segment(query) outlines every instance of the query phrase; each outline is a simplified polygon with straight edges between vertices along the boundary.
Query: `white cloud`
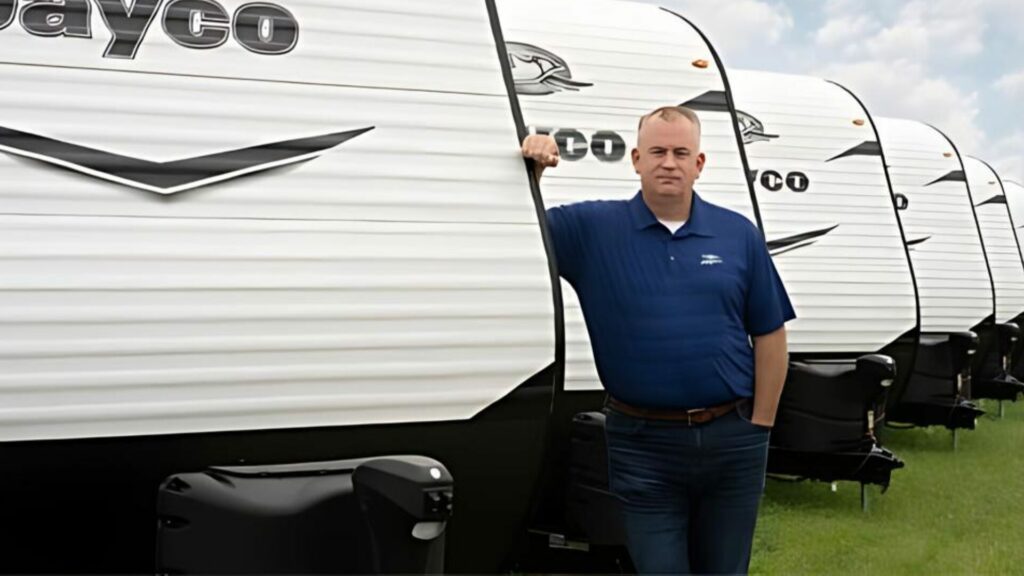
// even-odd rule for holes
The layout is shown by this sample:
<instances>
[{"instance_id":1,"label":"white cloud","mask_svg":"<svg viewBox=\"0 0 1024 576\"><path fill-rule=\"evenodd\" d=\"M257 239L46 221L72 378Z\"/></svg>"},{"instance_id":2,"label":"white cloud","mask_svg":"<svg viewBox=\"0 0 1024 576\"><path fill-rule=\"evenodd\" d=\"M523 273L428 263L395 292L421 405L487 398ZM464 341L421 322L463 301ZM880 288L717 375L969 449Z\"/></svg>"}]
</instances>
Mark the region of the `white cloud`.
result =
<instances>
[{"instance_id":1,"label":"white cloud","mask_svg":"<svg viewBox=\"0 0 1024 576\"><path fill-rule=\"evenodd\" d=\"M1024 69L1004 74L995 82L994 86L1004 94L1011 97L1018 96L1024 96Z\"/></svg>"},{"instance_id":2,"label":"white cloud","mask_svg":"<svg viewBox=\"0 0 1024 576\"><path fill-rule=\"evenodd\" d=\"M991 22L994 27L998 27L1004 25L1019 34L1020 22L1024 21L1024 4L1018 0L985 0L982 6L989 17Z\"/></svg>"},{"instance_id":3,"label":"white cloud","mask_svg":"<svg viewBox=\"0 0 1024 576\"><path fill-rule=\"evenodd\" d=\"M853 15L845 14L839 14L829 20L815 32L814 39L817 46L825 48L843 48L858 44L870 31L878 26L877 20L866 14Z\"/></svg>"},{"instance_id":4,"label":"white cloud","mask_svg":"<svg viewBox=\"0 0 1024 576\"><path fill-rule=\"evenodd\" d=\"M904 24L899 24L881 30L865 42L865 51L873 57L884 60L889 59L903 59L912 58L915 60L924 59L929 55L931 39L927 30L919 26Z\"/></svg>"},{"instance_id":5,"label":"white cloud","mask_svg":"<svg viewBox=\"0 0 1024 576\"><path fill-rule=\"evenodd\" d=\"M890 116L920 120L934 125L943 130L962 149L977 149L984 140L984 134L977 125L978 105L978 93L966 92L943 78L931 76L923 65L913 61L902 59L893 61L883 60L868 60L852 63L838 63L829 65L818 71L820 75L841 83L859 96L872 115Z\"/></svg>"},{"instance_id":6,"label":"white cloud","mask_svg":"<svg viewBox=\"0 0 1024 576\"><path fill-rule=\"evenodd\" d=\"M927 35L933 48L933 56L937 58L957 57L961 58L975 56L981 53L984 47L983 37L987 27L983 4L978 0L913 0L903 6L896 19L896 24L906 29L920 29ZM912 54L907 56L918 57Z\"/></svg>"},{"instance_id":7,"label":"white cloud","mask_svg":"<svg viewBox=\"0 0 1024 576\"><path fill-rule=\"evenodd\" d=\"M984 11L978 0L911 0L895 10L892 3L874 5L840 0L831 0L825 7L826 22L813 34L818 47L837 49L841 57L901 58L924 60L931 58L938 60L960 60L980 54L984 47L983 39L986 28Z\"/></svg>"},{"instance_id":8,"label":"white cloud","mask_svg":"<svg viewBox=\"0 0 1024 576\"><path fill-rule=\"evenodd\" d=\"M983 148L981 157L989 162L996 170L1002 179L1013 180L1024 184L1024 130L1019 130L1001 138Z\"/></svg>"},{"instance_id":9,"label":"white cloud","mask_svg":"<svg viewBox=\"0 0 1024 576\"><path fill-rule=\"evenodd\" d=\"M767 45L777 45L793 27L794 23L788 8L783 4L761 0L733 0L721 3L704 0L642 0L642 1L666 6L683 14L701 29L708 37L714 47L722 54L734 55L748 49L762 49Z\"/></svg>"}]
</instances>

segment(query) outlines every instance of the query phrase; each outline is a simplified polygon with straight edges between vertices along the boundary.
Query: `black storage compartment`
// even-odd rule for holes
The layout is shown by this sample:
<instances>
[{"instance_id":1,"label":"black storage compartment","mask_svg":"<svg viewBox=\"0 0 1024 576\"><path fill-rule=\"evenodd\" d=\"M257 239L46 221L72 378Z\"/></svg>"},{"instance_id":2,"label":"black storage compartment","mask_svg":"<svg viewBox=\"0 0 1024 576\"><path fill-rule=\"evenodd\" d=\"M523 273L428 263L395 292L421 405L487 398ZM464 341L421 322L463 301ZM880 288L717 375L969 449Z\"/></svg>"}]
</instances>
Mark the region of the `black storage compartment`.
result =
<instances>
[{"instance_id":1,"label":"black storage compartment","mask_svg":"<svg viewBox=\"0 0 1024 576\"><path fill-rule=\"evenodd\" d=\"M997 342L997 346L991 346L989 351L976 363L977 371L973 379L972 392L973 398L1016 401L1019 395L1024 394L1024 384L1012 375L1014 358L1017 358L1017 350L1020 346L1020 329L1017 323L1011 322L996 325L995 335Z\"/></svg>"},{"instance_id":2,"label":"black storage compartment","mask_svg":"<svg viewBox=\"0 0 1024 576\"><path fill-rule=\"evenodd\" d=\"M605 432L605 415L600 412L584 412L576 415L573 419L571 431L571 443L566 501L567 524L571 533L583 535L589 543L594 545L625 546L626 542L619 500L609 491L608 459Z\"/></svg>"},{"instance_id":3,"label":"black storage compartment","mask_svg":"<svg viewBox=\"0 0 1024 576\"><path fill-rule=\"evenodd\" d=\"M444 530L452 511L453 480L443 465L432 459L416 456L386 457L273 466L217 467L201 472L172 475L161 486L158 497L157 572L170 574L281 573L438 573L443 570Z\"/></svg>"},{"instance_id":4,"label":"black storage compartment","mask_svg":"<svg viewBox=\"0 0 1024 576\"><path fill-rule=\"evenodd\" d=\"M891 452L881 447L874 433L874 426L884 418L887 391L896 377L896 366L892 358L877 353L852 360L839 360L828 362L791 362L770 442L768 472L825 481L844 480L888 486L892 470L903 467L903 463Z\"/></svg>"},{"instance_id":5,"label":"black storage compartment","mask_svg":"<svg viewBox=\"0 0 1024 576\"><path fill-rule=\"evenodd\" d=\"M979 337L973 332L956 333L936 333L922 334L918 353L911 378L898 404L893 408L888 416L888 421L923 426L941 425L951 429L973 429L976 417L984 413L970 400L972 391L972 358L979 346Z\"/></svg>"}]
</instances>

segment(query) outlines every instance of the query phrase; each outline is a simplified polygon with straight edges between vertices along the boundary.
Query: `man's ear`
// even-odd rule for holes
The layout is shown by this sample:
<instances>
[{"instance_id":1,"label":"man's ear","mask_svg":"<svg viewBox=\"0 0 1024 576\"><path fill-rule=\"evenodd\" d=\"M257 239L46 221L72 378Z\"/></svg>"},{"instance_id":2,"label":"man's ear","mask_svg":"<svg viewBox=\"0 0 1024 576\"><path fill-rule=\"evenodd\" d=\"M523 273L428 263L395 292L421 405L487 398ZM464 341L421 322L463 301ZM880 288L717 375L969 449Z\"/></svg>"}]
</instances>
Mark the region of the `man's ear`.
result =
<instances>
[{"instance_id":1,"label":"man's ear","mask_svg":"<svg viewBox=\"0 0 1024 576\"><path fill-rule=\"evenodd\" d=\"M638 165L640 158L640 153L637 148L633 148L631 152L631 156L634 169L635 173L639 174L640 173Z\"/></svg>"},{"instance_id":2,"label":"man's ear","mask_svg":"<svg viewBox=\"0 0 1024 576\"><path fill-rule=\"evenodd\" d=\"M697 175L695 179L699 178L699 176L702 171L705 164L706 158L704 153L700 152L696 159Z\"/></svg>"}]
</instances>

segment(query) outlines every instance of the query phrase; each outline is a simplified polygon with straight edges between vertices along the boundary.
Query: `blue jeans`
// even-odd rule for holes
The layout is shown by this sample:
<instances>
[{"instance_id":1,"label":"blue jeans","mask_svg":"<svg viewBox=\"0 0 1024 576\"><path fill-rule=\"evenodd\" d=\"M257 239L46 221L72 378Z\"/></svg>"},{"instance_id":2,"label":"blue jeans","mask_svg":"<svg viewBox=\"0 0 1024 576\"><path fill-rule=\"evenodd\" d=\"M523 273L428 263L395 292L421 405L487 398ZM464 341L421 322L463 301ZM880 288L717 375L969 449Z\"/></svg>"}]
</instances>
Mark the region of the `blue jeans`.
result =
<instances>
[{"instance_id":1,"label":"blue jeans","mask_svg":"<svg viewBox=\"0 0 1024 576\"><path fill-rule=\"evenodd\" d=\"M758 508L764 487L770 429L749 422L753 402L743 401L737 409L709 423L690 427L683 423L636 418L607 408L606 429L609 460L610 490L622 501L628 549L639 574L670 573L747 573Z\"/></svg>"}]
</instances>

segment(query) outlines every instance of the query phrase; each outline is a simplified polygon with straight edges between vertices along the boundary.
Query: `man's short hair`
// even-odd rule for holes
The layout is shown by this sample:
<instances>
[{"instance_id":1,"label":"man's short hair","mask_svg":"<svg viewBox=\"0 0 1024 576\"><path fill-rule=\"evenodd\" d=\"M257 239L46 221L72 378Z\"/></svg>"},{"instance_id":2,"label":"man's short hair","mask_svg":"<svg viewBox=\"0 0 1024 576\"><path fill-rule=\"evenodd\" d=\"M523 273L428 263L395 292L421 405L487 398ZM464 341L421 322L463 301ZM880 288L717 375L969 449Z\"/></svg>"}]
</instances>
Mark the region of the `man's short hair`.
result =
<instances>
[{"instance_id":1,"label":"man's short hair","mask_svg":"<svg viewBox=\"0 0 1024 576\"><path fill-rule=\"evenodd\" d=\"M662 120L669 121L682 117L688 119L697 129L699 135L701 131L701 124L698 116L692 109L682 106L664 106L642 116L638 123L638 134L647 118L657 117Z\"/></svg>"}]
</instances>

